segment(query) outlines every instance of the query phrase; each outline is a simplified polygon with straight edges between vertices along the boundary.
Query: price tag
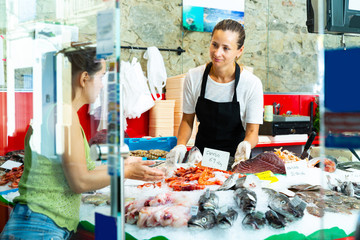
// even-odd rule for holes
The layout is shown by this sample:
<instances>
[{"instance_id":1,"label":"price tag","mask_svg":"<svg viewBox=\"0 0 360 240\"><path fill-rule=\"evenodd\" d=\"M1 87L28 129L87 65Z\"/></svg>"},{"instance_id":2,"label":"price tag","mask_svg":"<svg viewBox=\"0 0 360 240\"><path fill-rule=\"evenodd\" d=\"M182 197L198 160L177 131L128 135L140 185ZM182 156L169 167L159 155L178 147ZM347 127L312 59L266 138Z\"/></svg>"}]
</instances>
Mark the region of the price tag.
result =
<instances>
[{"instance_id":1,"label":"price tag","mask_svg":"<svg viewBox=\"0 0 360 240\"><path fill-rule=\"evenodd\" d=\"M22 165L22 163L13 161L12 160L8 160L3 164L1 165L1 169L2 168L10 170L15 167L18 167Z\"/></svg>"},{"instance_id":2,"label":"price tag","mask_svg":"<svg viewBox=\"0 0 360 240\"><path fill-rule=\"evenodd\" d=\"M273 171L263 171L265 172L256 173L255 175L261 180L265 180L270 181L268 180L272 181L269 183L277 182L278 180L278 178L271 172Z\"/></svg>"},{"instance_id":3,"label":"price tag","mask_svg":"<svg viewBox=\"0 0 360 240\"><path fill-rule=\"evenodd\" d=\"M346 173L345 176L345 180L355 182L357 183L360 182L360 171L356 170L355 170L352 172Z\"/></svg>"},{"instance_id":4,"label":"price tag","mask_svg":"<svg viewBox=\"0 0 360 240\"><path fill-rule=\"evenodd\" d=\"M285 165L286 171L286 175L290 177L302 177L307 175L308 170L307 166L307 162L306 160L303 160L299 161L291 163L286 163Z\"/></svg>"},{"instance_id":5,"label":"price tag","mask_svg":"<svg viewBox=\"0 0 360 240\"><path fill-rule=\"evenodd\" d=\"M190 214L193 216L197 215L199 207L197 206L191 206L190 210Z\"/></svg>"},{"instance_id":6,"label":"price tag","mask_svg":"<svg viewBox=\"0 0 360 240\"><path fill-rule=\"evenodd\" d=\"M208 148L204 148L203 159L201 165L207 167L209 167L226 171L228 166L229 159L230 153L228 152L212 149Z\"/></svg>"}]
</instances>

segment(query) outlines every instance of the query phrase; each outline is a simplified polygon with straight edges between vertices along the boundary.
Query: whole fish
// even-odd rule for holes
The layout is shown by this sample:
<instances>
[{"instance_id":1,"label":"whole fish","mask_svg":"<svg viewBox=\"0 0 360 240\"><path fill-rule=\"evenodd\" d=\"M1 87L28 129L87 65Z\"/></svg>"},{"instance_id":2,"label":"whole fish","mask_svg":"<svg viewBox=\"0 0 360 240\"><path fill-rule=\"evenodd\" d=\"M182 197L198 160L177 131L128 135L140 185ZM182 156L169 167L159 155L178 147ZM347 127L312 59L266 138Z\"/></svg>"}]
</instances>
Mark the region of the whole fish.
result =
<instances>
[{"instance_id":1,"label":"whole fish","mask_svg":"<svg viewBox=\"0 0 360 240\"><path fill-rule=\"evenodd\" d=\"M265 217L270 226L274 228L278 229L282 228L286 226L286 221L284 217L280 214L278 214L274 211L270 209L265 213Z\"/></svg>"},{"instance_id":2,"label":"whole fish","mask_svg":"<svg viewBox=\"0 0 360 240\"><path fill-rule=\"evenodd\" d=\"M360 162L356 161L357 162L342 162L337 164L336 168L339 169L346 171L351 172L350 170L354 170L355 169L360 170Z\"/></svg>"},{"instance_id":3,"label":"whole fish","mask_svg":"<svg viewBox=\"0 0 360 240\"><path fill-rule=\"evenodd\" d=\"M264 213L263 213L259 211L256 212L248 213L245 217L242 222L242 225L246 228L248 228L256 230L261 228L265 225L266 221Z\"/></svg>"},{"instance_id":4,"label":"whole fish","mask_svg":"<svg viewBox=\"0 0 360 240\"><path fill-rule=\"evenodd\" d=\"M218 208L219 199L217 195L214 192L207 189L205 193L204 194L200 196L199 203L199 209L200 211L207 210L214 210L217 208Z\"/></svg>"},{"instance_id":5,"label":"whole fish","mask_svg":"<svg viewBox=\"0 0 360 240\"><path fill-rule=\"evenodd\" d=\"M304 202L295 204L291 202L291 201L286 195L279 193L277 193L270 196L268 206L274 211L284 216L287 220L292 221L303 216L304 212L304 208L307 206ZM299 197L297 200L302 201ZM301 204L301 206L298 205Z\"/></svg>"},{"instance_id":6,"label":"whole fish","mask_svg":"<svg viewBox=\"0 0 360 240\"><path fill-rule=\"evenodd\" d=\"M206 210L202 211L199 211L198 214L191 217L188 222L188 227L194 228L209 229L213 228L216 224L216 214L214 210Z\"/></svg>"},{"instance_id":7,"label":"whole fish","mask_svg":"<svg viewBox=\"0 0 360 240\"><path fill-rule=\"evenodd\" d=\"M256 193L248 189L244 188L240 188L236 190L234 194L234 199L237 204L241 210L245 213L251 213L255 211L257 200Z\"/></svg>"},{"instance_id":8,"label":"whole fish","mask_svg":"<svg viewBox=\"0 0 360 240\"><path fill-rule=\"evenodd\" d=\"M235 173L233 174L227 178L223 184L217 189L217 191L228 190L232 189L235 186L240 174L241 173Z\"/></svg>"},{"instance_id":9,"label":"whole fish","mask_svg":"<svg viewBox=\"0 0 360 240\"><path fill-rule=\"evenodd\" d=\"M188 151L186 153L182 161L182 163L196 164L202 161L203 156L202 155L200 150L195 146Z\"/></svg>"},{"instance_id":10,"label":"whole fish","mask_svg":"<svg viewBox=\"0 0 360 240\"><path fill-rule=\"evenodd\" d=\"M238 214L234 209L230 208L224 213L219 213L217 216L217 223L220 228L227 228L231 227L236 220L238 216Z\"/></svg>"}]
</instances>

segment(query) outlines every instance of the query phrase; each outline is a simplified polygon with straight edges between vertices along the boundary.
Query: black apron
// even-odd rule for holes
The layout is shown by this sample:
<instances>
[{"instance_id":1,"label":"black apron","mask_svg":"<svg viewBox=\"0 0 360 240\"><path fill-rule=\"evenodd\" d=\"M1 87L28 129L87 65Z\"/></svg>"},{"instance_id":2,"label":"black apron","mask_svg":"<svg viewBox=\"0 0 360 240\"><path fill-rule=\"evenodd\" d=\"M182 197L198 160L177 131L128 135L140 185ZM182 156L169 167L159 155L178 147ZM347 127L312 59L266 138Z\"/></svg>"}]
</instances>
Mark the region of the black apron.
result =
<instances>
[{"instance_id":1,"label":"black apron","mask_svg":"<svg viewBox=\"0 0 360 240\"><path fill-rule=\"evenodd\" d=\"M196 136L195 145L203 153L204 147L230 152L230 156L234 157L238 144L245 139L245 133L240 116L240 105L237 99L236 88L240 78L240 67L236 64L235 76L234 93L232 102L215 102L205 98L205 92L208 75L211 69L212 63L209 63L206 67L201 86L201 92L196 105L195 112L196 110L196 115L200 123L198 127L198 131Z\"/></svg>"}]
</instances>

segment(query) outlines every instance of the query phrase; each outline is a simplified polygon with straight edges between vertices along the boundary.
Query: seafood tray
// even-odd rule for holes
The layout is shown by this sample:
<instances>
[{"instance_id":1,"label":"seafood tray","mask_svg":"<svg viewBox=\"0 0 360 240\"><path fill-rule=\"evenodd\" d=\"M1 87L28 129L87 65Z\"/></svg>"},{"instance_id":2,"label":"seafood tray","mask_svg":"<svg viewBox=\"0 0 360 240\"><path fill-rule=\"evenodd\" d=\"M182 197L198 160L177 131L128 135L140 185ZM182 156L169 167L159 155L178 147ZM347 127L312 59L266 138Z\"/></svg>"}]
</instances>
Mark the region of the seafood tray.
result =
<instances>
[{"instance_id":1,"label":"seafood tray","mask_svg":"<svg viewBox=\"0 0 360 240\"><path fill-rule=\"evenodd\" d=\"M176 137L157 137L155 138L125 138L124 141L128 146L130 151L141 150L148 151L150 150L153 151L155 150L170 151L175 145L176 147L177 139ZM159 157L163 157L161 156L157 152L155 155ZM150 155L154 155L155 154L150 154Z\"/></svg>"},{"instance_id":2,"label":"seafood tray","mask_svg":"<svg viewBox=\"0 0 360 240\"><path fill-rule=\"evenodd\" d=\"M133 156L146 158L150 160L165 159L166 159L166 154L167 156L168 151L166 151L158 149L153 149L149 150L138 150L130 151L130 156Z\"/></svg>"}]
</instances>

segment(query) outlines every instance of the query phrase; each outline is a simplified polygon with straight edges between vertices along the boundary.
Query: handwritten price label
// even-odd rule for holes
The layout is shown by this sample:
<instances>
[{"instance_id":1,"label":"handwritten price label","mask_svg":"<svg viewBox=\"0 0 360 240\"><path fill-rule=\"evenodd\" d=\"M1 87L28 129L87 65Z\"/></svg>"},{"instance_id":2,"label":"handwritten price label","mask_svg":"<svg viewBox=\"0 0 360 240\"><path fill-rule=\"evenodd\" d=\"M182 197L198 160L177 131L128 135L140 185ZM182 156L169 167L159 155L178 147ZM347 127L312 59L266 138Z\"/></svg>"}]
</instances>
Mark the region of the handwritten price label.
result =
<instances>
[{"instance_id":1,"label":"handwritten price label","mask_svg":"<svg viewBox=\"0 0 360 240\"><path fill-rule=\"evenodd\" d=\"M286 171L286 175L290 177L302 177L307 175L307 162L304 160L300 161L299 161L291 163L286 163L285 165Z\"/></svg>"},{"instance_id":2,"label":"handwritten price label","mask_svg":"<svg viewBox=\"0 0 360 240\"><path fill-rule=\"evenodd\" d=\"M203 155L202 166L204 166L227 171L226 170L228 165L230 153L228 152L212 149L208 148L204 148L204 153Z\"/></svg>"},{"instance_id":3,"label":"handwritten price label","mask_svg":"<svg viewBox=\"0 0 360 240\"><path fill-rule=\"evenodd\" d=\"M191 206L190 210L190 214L193 216L197 215L199 208L198 206Z\"/></svg>"}]
</instances>

